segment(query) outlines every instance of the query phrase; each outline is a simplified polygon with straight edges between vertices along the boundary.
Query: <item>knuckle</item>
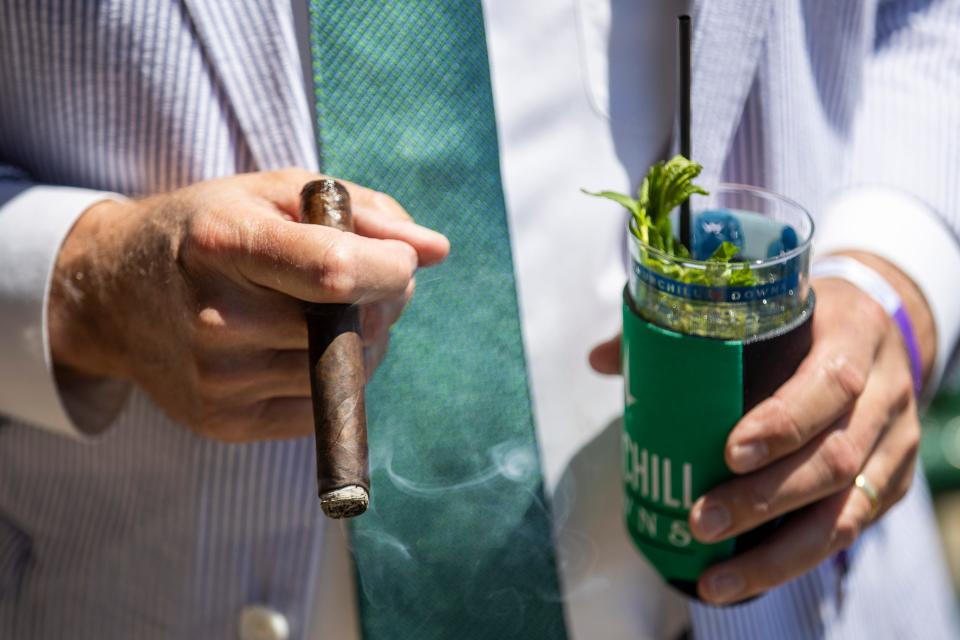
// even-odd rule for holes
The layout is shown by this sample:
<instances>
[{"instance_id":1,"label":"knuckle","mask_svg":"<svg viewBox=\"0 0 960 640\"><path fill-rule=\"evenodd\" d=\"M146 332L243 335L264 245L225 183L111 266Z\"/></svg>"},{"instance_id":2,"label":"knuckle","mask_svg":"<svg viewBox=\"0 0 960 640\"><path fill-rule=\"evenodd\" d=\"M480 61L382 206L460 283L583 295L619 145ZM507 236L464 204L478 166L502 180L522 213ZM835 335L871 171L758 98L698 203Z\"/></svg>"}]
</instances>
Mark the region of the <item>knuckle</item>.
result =
<instances>
[{"instance_id":1,"label":"knuckle","mask_svg":"<svg viewBox=\"0 0 960 640\"><path fill-rule=\"evenodd\" d=\"M911 426L907 429L905 444L905 455L910 459L916 458L919 452L921 439L921 432L919 424L916 420L911 420Z\"/></svg>"},{"instance_id":2,"label":"knuckle","mask_svg":"<svg viewBox=\"0 0 960 640\"><path fill-rule=\"evenodd\" d=\"M844 355L838 355L825 360L822 366L823 373L834 387L839 388L843 394L845 401L849 404L863 393L866 383L866 377L856 365Z\"/></svg>"},{"instance_id":3,"label":"knuckle","mask_svg":"<svg viewBox=\"0 0 960 640\"><path fill-rule=\"evenodd\" d=\"M820 456L824 466L826 479L831 487L841 487L849 485L854 479L862 466L862 456L858 447L845 430L837 430L829 434L824 440L821 447Z\"/></svg>"},{"instance_id":4,"label":"knuckle","mask_svg":"<svg viewBox=\"0 0 960 640\"><path fill-rule=\"evenodd\" d=\"M860 295L854 311L856 319L876 335L881 335L888 327L890 320L886 312L878 302L865 295Z\"/></svg>"},{"instance_id":5,"label":"knuckle","mask_svg":"<svg viewBox=\"0 0 960 640\"><path fill-rule=\"evenodd\" d=\"M773 486L766 483L755 483L746 493L749 503L749 507L753 514L765 521L771 515L775 505L774 504Z\"/></svg>"},{"instance_id":6,"label":"knuckle","mask_svg":"<svg viewBox=\"0 0 960 640\"><path fill-rule=\"evenodd\" d=\"M230 368L218 362L210 360L197 360L195 367L197 374L195 381L196 395L207 410L211 410L219 405L234 387L234 376Z\"/></svg>"},{"instance_id":7,"label":"knuckle","mask_svg":"<svg viewBox=\"0 0 960 640\"><path fill-rule=\"evenodd\" d=\"M371 203L376 209L394 214L398 214L407 219L411 219L409 215L396 199L388 194L374 190L371 195Z\"/></svg>"},{"instance_id":8,"label":"knuckle","mask_svg":"<svg viewBox=\"0 0 960 640\"><path fill-rule=\"evenodd\" d=\"M205 411L198 421L192 425L193 431L207 439L224 443L236 443L246 440L245 435L249 428L246 422L240 415L219 409Z\"/></svg>"},{"instance_id":9,"label":"knuckle","mask_svg":"<svg viewBox=\"0 0 960 640\"><path fill-rule=\"evenodd\" d=\"M277 182L304 183L317 176L302 168L292 165L269 171L262 173L263 177L270 181Z\"/></svg>"},{"instance_id":10,"label":"knuckle","mask_svg":"<svg viewBox=\"0 0 960 640\"><path fill-rule=\"evenodd\" d=\"M329 246L322 259L319 266L320 271L319 278L321 285L330 295L336 299L348 298L355 290L357 283L357 276L356 272L357 260L356 252L345 233Z\"/></svg>"},{"instance_id":11,"label":"knuckle","mask_svg":"<svg viewBox=\"0 0 960 640\"><path fill-rule=\"evenodd\" d=\"M895 411L901 411L908 407L913 399L914 391L912 378L906 372L902 372L898 377L891 391L892 409Z\"/></svg>"},{"instance_id":12,"label":"knuckle","mask_svg":"<svg viewBox=\"0 0 960 640\"><path fill-rule=\"evenodd\" d=\"M236 230L237 239L236 247L248 254L259 255L268 258L277 263L283 263L285 236L278 226L282 223L278 219L262 220L243 219L234 223Z\"/></svg>"},{"instance_id":13,"label":"knuckle","mask_svg":"<svg viewBox=\"0 0 960 640\"><path fill-rule=\"evenodd\" d=\"M224 394L224 390L222 382L216 376L204 375L199 377L196 383L196 394L201 403L208 407L218 404Z\"/></svg>"},{"instance_id":14,"label":"knuckle","mask_svg":"<svg viewBox=\"0 0 960 640\"><path fill-rule=\"evenodd\" d=\"M192 215L187 223L186 229L181 242L180 254L188 259L193 258L201 259L210 256L221 255L236 249L240 240L234 225L229 223L225 215L213 210L201 210Z\"/></svg>"},{"instance_id":15,"label":"knuckle","mask_svg":"<svg viewBox=\"0 0 960 640\"><path fill-rule=\"evenodd\" d=\"M792 413L786 400L776 395L769 399L769 409L770 413L768 426L772 437L794 446L799 446L805 442L805 437L803 431Z\"/></svg>"}]
</instances>

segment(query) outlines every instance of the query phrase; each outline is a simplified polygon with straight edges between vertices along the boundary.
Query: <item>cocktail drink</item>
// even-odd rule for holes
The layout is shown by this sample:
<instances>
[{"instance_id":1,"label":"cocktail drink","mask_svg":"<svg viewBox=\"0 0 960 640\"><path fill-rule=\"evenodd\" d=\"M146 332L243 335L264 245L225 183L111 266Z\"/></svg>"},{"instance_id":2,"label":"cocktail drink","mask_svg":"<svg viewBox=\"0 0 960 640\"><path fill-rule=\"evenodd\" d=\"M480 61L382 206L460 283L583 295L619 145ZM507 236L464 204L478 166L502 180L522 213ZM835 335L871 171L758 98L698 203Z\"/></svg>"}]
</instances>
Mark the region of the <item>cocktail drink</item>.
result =
<instances>
[{"instance_id":1,"label":"cocktail drink","mask_svg":"<svg viewBox=\"0 0 960 640\"><path fill-rule=\"evenodd\" d=\"M667 237L674 224L635 215L631 220L629 280L624 294L623 368L625 379L623 458L626 526L635 544L667 581L692 594L696 580L707 566L736 552L763 532L754 532L715 544L699 544L690 534L687 521L693 501L733 475L724 462L724 445L731 429L744 414L786 382L810 348L814 296L808 281L813 222L800 205L769 191L747 186L722 184L706 188L710 195L692 195L690 249ZM646 235L637 225L647 224Z\"/></svg>"},{"instance_id":2,"label":"cocktail drink","mask_svg":"<svg viewBox=\"0 0 960 640\"><path fill-rule=\"evenodd\" d=\"M695 208L691 258L678 258L637 241L630 242L631 268L629 276L629 293L639 314L657 325L689 335L740 340L751 340L781 328L808 313L811 302L808 293L809 251L813 228L812 221L799 204L771 192L750 186L722 184L709 189L709 195L693 195L691 200ZM735 260L728 262L709 261L709 257L725 242L736 247Z\"/></svg>"}]
</instances>

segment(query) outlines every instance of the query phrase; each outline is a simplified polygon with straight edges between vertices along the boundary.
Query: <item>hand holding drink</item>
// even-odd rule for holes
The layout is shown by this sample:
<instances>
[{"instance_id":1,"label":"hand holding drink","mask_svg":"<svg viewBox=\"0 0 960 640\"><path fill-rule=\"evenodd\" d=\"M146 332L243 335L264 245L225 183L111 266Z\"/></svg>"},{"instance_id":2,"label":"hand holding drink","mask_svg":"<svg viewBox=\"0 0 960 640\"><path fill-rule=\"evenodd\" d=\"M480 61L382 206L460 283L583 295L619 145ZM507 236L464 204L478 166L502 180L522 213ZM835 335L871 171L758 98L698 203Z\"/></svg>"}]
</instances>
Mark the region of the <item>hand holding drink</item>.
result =
<instances>
[{"instance_id":1,"label":"hand holding drink","mask_svg":"<svg viewBox=\"0 0 960 640\"><path fill-rule=\"evenodd\" d=\"M706 208L694 220L694 258L678 258L631 238L633 265L625 301L623 363L627 389L623 459L628 528L638 546L666 578L713 603L734 602L768 590L815 567L853 542L865 526L901 498L910 486L919 432L907 357L898 330L875 301L850 284L834 279L817 280L817 315L811 320L812 299L806 279L811 224L800 208L781 197L751 188L713 187L709 201L694 197L695 208ZM927 368L933 351L929 312L914 286L891 265L874 256L857 255L896 286L918 329ZM619 372L620 338L595 348L590 360L600 372ZM877 488L876 505L853 481L860 473ZM703 231L714 233L715 260L701 259L710 246ZM766 523L779 521L778 526L752 538L743 535ZM766 287L764 295L747 301L744 287ZM737 246L731 263L732 249L719 250L725 241ZM788 228L797 234L795 248L791 248Z\"/></svg>"},{"instance_id":2,"label":"hand holding drink","mask_svg":"<svg viewBox=\"0 0 960 640\"><path fill-rule=\"evenodd\" d=\"M667 580L713 604L727 604L758 595L832 560L840 585L850 558L840 553L871 523L906 494L913 477L920 431L915 396L932 367L937 337L931 311L919 288L894 264L874 254L847 252L890 286L882 305L870 290L835 275L809 282L809 258L813 224L801 207L771 192L735 185L717 186L696 219L690 213L691 202L705 192L692 184L700 168L681 157L652 168L636 199L610 192L598 194L618 201L631 211L631 271L624 299L624 334L594 348L589 358L596 371L625 374L624 471L627 527L635 543ZM679 138L682 155L691 157L691 30L689 17L679 17ZM671 211L680 206L680 240L673 236ZM817 288L815 318L811 285Z\"/></svg>"},{"instance_id":3,"label":"hand holding drink","mask_svg":"<svg viewBox=\"0 0 960 640\"><path fill-rule=\"evenodd\" d=\"M623 441L626 522L633 541L669 582L689 594L695 593L697 579L710 564L752 544L750 535L706 545L694 539L687 522L695 498L732 475L724 463L722 449L731 425L784 382L810 348L813 299L808 286L809 247L814 225L800 206L765 190L721 184L708 191L692 183L701 168L680 155L669 162L654 165L641 187L638 200L612 193L598 194L618 201L631 211L631 261L629 282L625 293L623 358L626 400ZM673 235L670 211L696 193L699 198L689 250Z\"/></svg>"}]
</instances>

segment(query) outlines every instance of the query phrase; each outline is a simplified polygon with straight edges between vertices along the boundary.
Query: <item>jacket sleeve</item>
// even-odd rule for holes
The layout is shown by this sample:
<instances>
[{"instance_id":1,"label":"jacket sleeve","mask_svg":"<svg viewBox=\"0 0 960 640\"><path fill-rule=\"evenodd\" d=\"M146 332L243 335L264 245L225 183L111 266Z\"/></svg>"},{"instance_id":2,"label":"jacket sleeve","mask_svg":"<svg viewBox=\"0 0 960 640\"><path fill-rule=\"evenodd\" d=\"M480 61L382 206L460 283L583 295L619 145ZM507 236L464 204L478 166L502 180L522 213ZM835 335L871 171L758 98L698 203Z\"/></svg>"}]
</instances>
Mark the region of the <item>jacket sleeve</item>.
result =
<instances>
[{"instance_id":1,"label":"jacket sleeve","mask_svg":"<svg viewBox=\"0 0 960 640\"><path fill-rule=\"evenodd\" d=\"M75 222L90 205L116 195L87 189L36 185L20 169L0 163L0 355L0 414L52 431L77 437L101 430L115 414L120 404L117 400L127 390L121 383L105 380L79 380L58 385L48 342L46 309L55 262L61 245Z\"/></svg>"},{"instance_id":2,"label":"jacket sleeve","mask_svg":"<svg viewBox=\"0 0 960 640\"><path fill-rule=\"evenodd\" d=\"M960 36L960 0L888 0L879 2L875 19L875 31L864 74L862 101L854 125L851 161L848 165L847 187L830 202L817 233L817 247L820 254L848 248L869 251L892 261L918 285L931 308L937 329L937 355L930 387L935 388L952 356L960 331L960 297L955 292L956 274L960 273Z\"/></svg>"}]
</instances>

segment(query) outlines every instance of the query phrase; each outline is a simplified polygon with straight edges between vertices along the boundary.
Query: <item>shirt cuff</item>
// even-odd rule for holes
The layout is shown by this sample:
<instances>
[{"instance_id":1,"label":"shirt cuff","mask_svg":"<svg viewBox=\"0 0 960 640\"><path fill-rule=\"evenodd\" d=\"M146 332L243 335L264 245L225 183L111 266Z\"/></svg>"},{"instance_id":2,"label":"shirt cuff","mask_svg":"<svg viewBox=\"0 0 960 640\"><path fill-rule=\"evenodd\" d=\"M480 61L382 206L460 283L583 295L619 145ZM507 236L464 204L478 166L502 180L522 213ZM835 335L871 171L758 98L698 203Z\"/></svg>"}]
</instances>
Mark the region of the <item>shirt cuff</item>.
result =
<instances>
[{"instance_id":1,"label":"shirt cuff","mask_svg":"<svg viewBox=\"0 0 960 640\"><path fill-rule=\"evenodd\" d=\"M111 193L68 187L34 186L22 192L0 208L0 354L0 412L28 423L57 433L80 437L102 428L104 420L93 416L78 403L61 395L55 375L48 338L47 308L53 271L61 245L80 215L96 202L122 197ZM119 382L86 380L78 384L88 392L95 388L117 398ZM75 408L86 415L78 421ZM104 405L100 397L97 404Z\"/></svg>"},{"instance_id":2,"label":"shirt cuff","mask_svg":"<svg viewBox=\"0 0 960 640\"><path fill-rule=\"evenodd\" d=\"M921 201L901 191L880 187L862 187L846 191L828 202L823 215L818 218L814 249L817 255L853 250L872 253L894 264L917 285L929 305L936 326L937 338L936 358L927 388L933 392L938 386L960 334L960 297L952 294L953 280L960 271L960 247L953 233L933 210Z\"/></svg>"}]
</instances>

